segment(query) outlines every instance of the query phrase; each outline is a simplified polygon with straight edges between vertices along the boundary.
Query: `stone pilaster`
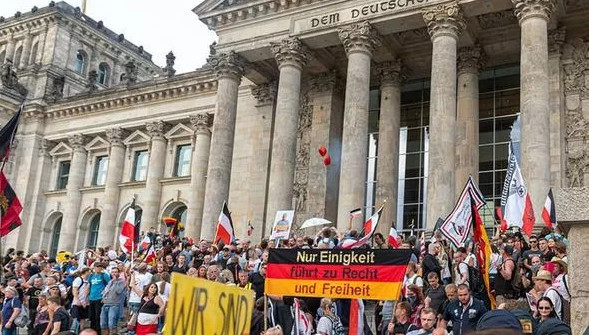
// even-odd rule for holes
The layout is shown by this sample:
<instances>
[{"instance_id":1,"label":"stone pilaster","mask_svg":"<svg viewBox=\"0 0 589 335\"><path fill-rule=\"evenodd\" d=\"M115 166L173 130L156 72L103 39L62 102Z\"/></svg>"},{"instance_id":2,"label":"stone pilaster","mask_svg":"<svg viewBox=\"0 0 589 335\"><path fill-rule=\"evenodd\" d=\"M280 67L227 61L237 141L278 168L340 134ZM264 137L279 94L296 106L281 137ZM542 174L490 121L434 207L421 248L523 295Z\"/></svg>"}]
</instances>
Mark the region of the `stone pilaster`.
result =
<instances>
[{"instance_id":1,"label":"stone pilaster","mask_svg":"<svg viewBox=\"0 0 589 335\"><path fill-rule=\"evenodd\" d=\"M455 191L454 193L456 198L460 195L468 177L471 176L478 182L479 151L478 149L479 139L479 87L478 80L479 72L483 65L484 57L483 52L480 46L465 47L458 50L457 110L456 131Z\"/></svg>"},{"instance_id":2,"label":"stone pilaster","mask_svg":"<svg viewBox=\"0 0 589 335\"><path fill-rule=\"evenodd\" d=\"M9 59L12 61L14 61L15 46L16 44L14 38L15 37L11 34L8 39L7 44L5 51L5 58L4 62Z\"/></svg>"},{"instance_id":3,"label":"stone pilaster","mask_svg":"<svg viewBox=\"0 0 589 335\"><path fill-rule=\"evenodd\" d=\"M279 68L280 73L276 103L275 120L276 125L272 143L271 160L266 219L268 223L273 221L276 211L293 209L293 195L294 175L296 160L297 128L298 128L302 70L307 61L306 49L299 39L293 38L270 44Z\"/></svg>"},{"instance_id":4,"label":"stone pilaster","mask_svg":"<svg viewBox=\"0 0 589 335\"><path fill-rule=\"evenodd\" d=\"M37 64L41 64L43 59L43 54L45 46L45 42L47 35L47 29L44 29L39 35L37 47L37 51L36 58L31 60L31 63Z\"/></svg>"},{"instance_id":5,"label":"stone pilaster","mask_svg":"<svg viewBox=\"0 0 589 335\"><path fill-rule=\"evenodd\" d=\"M209 154L211 139L211 132L209 128L211 123L211 116L207 113L200 113L190 117L190 121L196 135L192 152L191 163L191 189L188 207L186 229L185 235L196 239L200 238L201 233L203 209L205 197L206 181L206 177L209 161Z\"/></svg>"},{"instance_id":6,"label":"stone pilaster","mask_svg":"<svg viewBox=\"0 0 589 335\"><path fill-rule=\"evenodd\" d=\"M372 52L382 44L375 30L367 21L339 28L338 32L339 37L346 51L348 59L344 114L344 125L343 129L339 196L337 224L339 228L347 228L349 220L349 211L355 208L363 207L364 203L367 148L368 150L368 116L371 62ZM355 228L359 228L362 220L356 220Z\"/></svg>"},{"instance_id":7,"label":"stone pilaster","mask_svg":"<svg viewBox=\"0 0 589 335\"><path fill-rule=\"evenodd\" d=\"M521 59L520 63L521 71L520 105L521 121L521 155L520 159L523 177L527 184L535 213L540 214L550 185L550 100L548 54L548 33L547 28L550 17L555 8L555 0L512 0L521 29Z\"/></svg>"},{"instance_id":8,"label":"stone pilaster","mask_svg":"<svg viewBox=\"0 0 589 335\"><path fill-rule=\"evenodd\" d=\"M398 185L400 116L401 96L401 89L400 85L404 77L401 71L402 67L401 61L398 59L394 61L378 64L376 67L376 71L380 84L381 97L380 104L380 110L378 148L376 202L377 206L385 201L387 202L386 208L382 213L380 228L380 232L387 236L388 230L393 224L396 217Z\"/></svg>"},{"instance_id":9,"label":"stone pilaster","mask_svg":"<svg viewBox=\"0 0 589 335\"><path fill-rule=\"evenodd\" d=\"M432 64L430 104L429 153L428 181L427 186L426 226L430 231L435 224L438 217L444 217L450 213L454 205L455 179L455 141L456 113L456 77L457 43L460 32L465 28L464 18L457 2L450 4L444 4L424 9L422 14L432 41Z\"/></svg>"},{"instance_id":10,"label":"stone pilaster","mask_svg":"<svg viewBox=\"0 0 589 335\"><path fill-rule=\"evenodd\" d=\"M564 95L565 90L563 85L564 79L564 72L561 68L562 45L565 43L566 31L565 26L549 31L548 38L549 60L548 59L549 73L550 107L550 154L551 174L550 183L551 187L562 187L566 185L566 153L566 142L565 138L566 134L566 111Z\"/></svg>"},{"instance_id":11,"label":"stone pilaster","mask_svg":"<svg viewBox=\"0 0 589 335\"><path fill-rule=\"evenodd\" d=\"M234 140L237 104L238 90L244 71L244 62L236 53L232 52L226 54L214 54L209 57L208 62L215 72L218 80L217 93L212 135L210 150L215 153L215 163L208 166L206 189L206 195L204 205L201 238L212 239L214 235L215 223L222 208L223 202L228 200Z\"/></svg>"},{"instance_id":12,"label":"stone pilaster","mask_svg":"<svg viewBox=\"0 0 589 335\"><path fill-rule=\"evenodd\" d=\"M73 150L68 181L66 188L66 201L64 205L64 211L61 232L58 245L58 251L68 251L73 252L76 245L76 236L79 229L78 223L81 204L81 192L80 190L83 186L87 157L87 153L84 147L86 140L82 134L75 134L68 138L69 143Z\"/></svg>"},{"instance_id":13,"label":"stone pilaster","mask_svg":"<svg viewBox=\"0 0 589 335\"><path fill-rule=\"evenodd\" d=\"M160 179L163 177L166 153L167 140L163 137L166 130L166 124L162 121L151 122L146 124L146 130L151 139L151 144L149 152L149 160L145 187L144 206L142 216L142 223L150 226L159 227L160 219L159 214L161 199L161 184Z\"/></svg>"},{"instance_id":14,"label":"stone pilaster","mask_svg":"<svg viewBox=\"0 0 589 335\"><path fill-rule=\"evenodd\" d=\"M26 35L24 40L22 53L21 55L20 64L15 64L15 67L19 68L23 68L27 66L29 64L29 60L32 43L32 36L29 29Z\"/></svg>"},{"instance_id":15,"label":"stone pilaster","mask_svg":"<svg viewBox=\"0 0 589 335\"><path fill-rule=\"evenodd\" d=\"M100 225L100 229L98 235L97 245L101 246L116 245L115 239L119 225L118 216L120 193L119 185L122 180L126 149L123 141L127 133L124 129L119 127L106 130L106 137L110 145L108 168L104 189L103 206L103 210L101 214Z\"/></svg>"}]
</instances>

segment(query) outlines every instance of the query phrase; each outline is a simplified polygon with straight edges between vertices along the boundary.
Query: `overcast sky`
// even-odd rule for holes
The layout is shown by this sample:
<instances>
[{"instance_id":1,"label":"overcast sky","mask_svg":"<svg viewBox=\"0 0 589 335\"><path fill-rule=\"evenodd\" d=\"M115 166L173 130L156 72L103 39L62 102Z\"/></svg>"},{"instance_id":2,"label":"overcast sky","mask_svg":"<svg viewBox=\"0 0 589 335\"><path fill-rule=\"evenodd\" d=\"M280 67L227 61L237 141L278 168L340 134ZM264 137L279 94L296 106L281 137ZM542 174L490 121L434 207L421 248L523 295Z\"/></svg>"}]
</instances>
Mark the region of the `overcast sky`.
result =
<instances>
[{"instance_id":1,"label":"overcast sky","mask_svg":"<svg viewBox=\"0 0 589 335\"><path fill-rule=\"evenodd\" d=\"M145 50L153 55L152 61L161 66L165 66L165 56L169 51L173 51L176 57L175 67L178 73L189 72L203 65L209 52L209 45L216 40L216 35L205 26L191 10L205 0L87 0L86 14L97 21L102 20L105 26L117 33L123 33L126 39L137 45L143 45ZM50 0L0 0L0 15L8 18L14 15L15 11L29 12L33 6L42 7L48 6ZM82 7L82 0L68 0L69 5Z\"/></svg>"}]
</instances>

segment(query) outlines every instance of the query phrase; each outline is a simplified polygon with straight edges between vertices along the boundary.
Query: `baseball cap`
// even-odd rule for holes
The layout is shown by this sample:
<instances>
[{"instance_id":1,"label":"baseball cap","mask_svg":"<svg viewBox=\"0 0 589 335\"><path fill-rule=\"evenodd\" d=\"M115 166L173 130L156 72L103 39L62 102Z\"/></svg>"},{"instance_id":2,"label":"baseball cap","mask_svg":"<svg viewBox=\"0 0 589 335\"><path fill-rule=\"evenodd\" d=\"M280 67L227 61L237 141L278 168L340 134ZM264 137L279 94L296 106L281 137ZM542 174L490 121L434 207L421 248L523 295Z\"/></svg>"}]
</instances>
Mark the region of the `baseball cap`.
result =
<instances>
[{"instance_id":1,"label":"baseball cap","mask_svg":"<svg viewBox=\"0 0 589 335\"><path fill-rule=\"evenodd\" d=\"M484 314L479 320L477 324L477 330L502 329L511 329L521 331L522 329L519 319L515 315L509 311L505 310L493 310Z\"/></svg>"}]
</instances>

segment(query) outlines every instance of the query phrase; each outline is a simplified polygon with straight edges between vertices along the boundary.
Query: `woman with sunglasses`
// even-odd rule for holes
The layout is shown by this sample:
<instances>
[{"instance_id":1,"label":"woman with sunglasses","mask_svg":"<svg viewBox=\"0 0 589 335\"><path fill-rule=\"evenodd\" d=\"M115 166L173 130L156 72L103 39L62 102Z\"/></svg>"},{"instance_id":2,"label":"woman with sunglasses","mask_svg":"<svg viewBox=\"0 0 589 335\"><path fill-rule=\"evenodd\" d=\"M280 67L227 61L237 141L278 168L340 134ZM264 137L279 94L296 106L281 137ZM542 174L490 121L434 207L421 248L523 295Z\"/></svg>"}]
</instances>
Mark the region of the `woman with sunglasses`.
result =
<instances>
[{"instance_id":1,"label":"woman with sunglasses","mask_svg":"<svg viewBox=\"0 0 589 335\"><path fill-rule=\"evenodd\" d=\"M548 319L553 318L557 318L557 315L554 309L554 306L551 300L547 297L543 297L538 300L537 304L537 308L536 317L540 323Z\"/></svg>"}]
</instances>

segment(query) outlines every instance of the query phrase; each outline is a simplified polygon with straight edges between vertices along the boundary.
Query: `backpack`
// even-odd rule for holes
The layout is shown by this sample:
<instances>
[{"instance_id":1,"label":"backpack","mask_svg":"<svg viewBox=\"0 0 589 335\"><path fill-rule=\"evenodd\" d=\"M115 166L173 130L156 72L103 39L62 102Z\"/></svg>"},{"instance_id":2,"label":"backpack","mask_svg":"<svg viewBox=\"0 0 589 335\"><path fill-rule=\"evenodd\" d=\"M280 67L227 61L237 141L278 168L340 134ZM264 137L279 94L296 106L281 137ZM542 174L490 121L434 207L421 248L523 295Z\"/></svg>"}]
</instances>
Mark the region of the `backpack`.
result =
<instances>
[{"instance_id":1,"label":"backpack","mask_svg":"<svg viewBox=\"0 0 589 335\"><path fill-rule=\"evenodd\" d=\"M347 333L339 317L336 316L332 318L331 316L325 315L332 323L332 335L347 335Z\"/></svg>"},{"instance_id":2,"label":"backpack","mask_svg":"<svg viewBox=\"0 0 589 335\"><path fill-rule=\"evenodd\" d=\"M14 320L14 325L15 325L20 328L23 328L28 326L30 322L30 318L29 313L27 308L23 305L22 307L21 305L20 311L16 318ZM14 310L14 297L11 301L11 306Z\"/></svg>"},{"instance_id":3,"label":"backpack","mask_svg":"<svg viewBox=\"0 0 589 335\"><path fill-rule=\"evenodd\" d=\"M512 259L511 259L514 263L514 268L512 273L512 277L509 281L513 289L518 295L525 291L525 289L522 278L521 271L521 266Z\"/></svg>"},{"instance_id":4,"label":"backpack","mask_svg":"<svg viewBox=\"0 0 589 335\"><path fill-rule=\"evenodd\" d=\"M462 262L462 263L467 265L468 269L468 273L469 279L468 281L471 291L476 293L480 292L485 289L484 288L482 277L480 272L478 269L474 267L469 265L468 263Z\"/></svg>"}]
</instances>

